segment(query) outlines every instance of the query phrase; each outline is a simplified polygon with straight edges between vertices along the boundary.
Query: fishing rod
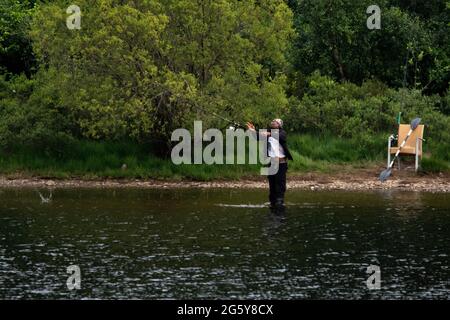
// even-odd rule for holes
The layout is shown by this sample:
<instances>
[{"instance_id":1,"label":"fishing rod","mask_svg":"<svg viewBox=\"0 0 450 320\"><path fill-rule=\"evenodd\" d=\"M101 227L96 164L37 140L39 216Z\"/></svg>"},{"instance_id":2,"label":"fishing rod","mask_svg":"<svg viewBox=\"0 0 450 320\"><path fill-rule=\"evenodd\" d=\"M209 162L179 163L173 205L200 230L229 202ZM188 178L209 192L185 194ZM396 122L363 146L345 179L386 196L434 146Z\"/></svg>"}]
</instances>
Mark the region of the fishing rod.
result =
<instances>
[{"instance_id":1,"label":"fishing rod","mask_svg":"<svg viewBox=\"0 0 450 320\"><path fill-rule=\"evenodd\" d=\"M227 122L231 125L228 128L228 129L235 130L239 128L246 128L243 125L236 121L231 120L219 115L216 113L211 111L210 113L217 118L221 119Z\"/></svg>"},{"instance_id":2,"label":"fishing rod","mask_svg":"<svg viewBox=\"0 0 450 320\"><path fill-rule=\"evenodd\" d=\"M212 111L209 111L207 110L203 107L194 102L195 107L196 107L205 113L209 114L217 118L218 119L225 121L229 125L228 129L235 130L239 128L246 128L240 122L226 118Z\"/></svg>"},{"instance_id":3,"label":"fishing rod","mask_svg":"<svg viewBox=\"0 0 450 320\"><path fill-rule=\"evenodd\" d=\"M245 129L245 126L240 123L240 122L226 118L212 111L208 110L198 104L194 101L193 102L194 106L198 109L199 109L203 112L211 115L228 123L229 125L228 129L235 130L238 128L242 128ZM192 89L187 81L185 81L185 83L189 91L192 93Z\"/></svg>"}]
</instances>

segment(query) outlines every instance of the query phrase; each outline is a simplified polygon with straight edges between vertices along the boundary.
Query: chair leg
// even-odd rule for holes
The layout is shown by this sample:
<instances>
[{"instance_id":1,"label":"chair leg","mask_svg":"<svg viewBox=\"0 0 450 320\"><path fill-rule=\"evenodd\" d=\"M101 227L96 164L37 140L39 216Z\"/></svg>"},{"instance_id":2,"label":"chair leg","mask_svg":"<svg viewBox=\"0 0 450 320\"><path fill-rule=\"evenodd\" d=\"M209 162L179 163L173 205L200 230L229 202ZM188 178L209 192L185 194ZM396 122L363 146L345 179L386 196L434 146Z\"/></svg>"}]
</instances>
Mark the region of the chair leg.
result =
<instances>
[{"instance_id":1,"label":"chair leg","mask_svg":"<svg viewBox=\"0 0 450 320\"><path fill-rule=\"evenodd\" d=\"M387 164L387 168L389 168L391 160L391 156L389 148L388 151Z\"/></svg>"},{"instance_id":2,"label":"chair leg","mask_svg":"<svg viewBox=\"0 0 450 320\"><path fill-rule=\"evenodd\" d=\"M400 156L397 157L398 163L398 169L400 172L401 168L401 165Z\"/></svg>"},{"instance_id":3,"label":"chair leg","mask_svg":"<svg viewBox=\"0 0 450 320\"><path fill-rule=\"evenodd\" d=\"M415 159L415 172L417 172L419 167L419 140L417 137L416 142Z\"/></svg>"},{"instance_id":4,"label":"chair leg","mask_svg":"<svg viewBox=\"0 0 450 320\"><path fill-rule=\"evenodd\" d=\"M415 158L415 172L417 172L419 167L419 158L418 153L416 153Z\"/></svg>"},{"instance_id":5,"label":"chair leg","mask_svg":"<svg viewBox=\"0 0 450 320\"><path fill-rule=\"evenodd\" d=\"M392 135L391 135L388 140L388 151L387 164L387 168L389 168L391 160L391 155L390 151L392 139Z\"/></svg>"}]
</instances>

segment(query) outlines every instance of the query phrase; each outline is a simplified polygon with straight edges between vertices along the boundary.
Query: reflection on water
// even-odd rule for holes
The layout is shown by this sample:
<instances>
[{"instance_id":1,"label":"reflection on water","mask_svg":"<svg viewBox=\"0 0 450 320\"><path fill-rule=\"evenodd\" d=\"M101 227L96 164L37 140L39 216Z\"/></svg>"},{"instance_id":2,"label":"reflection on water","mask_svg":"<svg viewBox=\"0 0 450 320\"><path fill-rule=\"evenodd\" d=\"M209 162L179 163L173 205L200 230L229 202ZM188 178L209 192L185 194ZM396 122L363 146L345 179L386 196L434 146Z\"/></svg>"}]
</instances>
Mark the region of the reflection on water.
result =
<instances>
[{"instance_id":1,"label":"reflection on water","mask_svg":"<svg viewBox=\"0 0 450 320\"><path fill-rule=\"evenodd\" d=\"M377 299L450 298L449 274L450 200L446 194L384 192L365 193L289 191L285 211L272 211L265 205L266 195L264 190L144 190L117 189L97 190L53 190L51 201L43 202L36 191L25 189L0 189L0 298L114 298L254 298L258 299L285 298L373 298ZM66 286L66 267L78 264L82 273L82 289L70 292ZM381 266L381 290L369 291L366 285L366 268L372 264Z\"/></svg>"}]
</instances>

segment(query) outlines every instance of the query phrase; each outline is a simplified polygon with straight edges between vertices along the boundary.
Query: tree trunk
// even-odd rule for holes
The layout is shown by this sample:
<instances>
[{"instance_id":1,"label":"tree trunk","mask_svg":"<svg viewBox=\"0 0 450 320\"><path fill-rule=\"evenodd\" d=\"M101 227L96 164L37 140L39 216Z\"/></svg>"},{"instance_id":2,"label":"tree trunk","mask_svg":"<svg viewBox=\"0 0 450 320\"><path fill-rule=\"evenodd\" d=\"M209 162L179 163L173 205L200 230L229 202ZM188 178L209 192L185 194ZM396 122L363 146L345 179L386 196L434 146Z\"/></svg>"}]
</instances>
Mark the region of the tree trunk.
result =
<instances>
[{"instance_id":1,"label":"tree trunk","mask_svg":"<svg viewBox=\"0 0 450 320\"><path fill-rule=\"evenodd\" d=\"M337 70L339 74L340 80L342 82L346 81L345 69L343 63L342 64L342 59L338 49L336 46L335 47L334 45L332 55L333 53L333 60L336 66Z\"/></svg>"}]
</instances>

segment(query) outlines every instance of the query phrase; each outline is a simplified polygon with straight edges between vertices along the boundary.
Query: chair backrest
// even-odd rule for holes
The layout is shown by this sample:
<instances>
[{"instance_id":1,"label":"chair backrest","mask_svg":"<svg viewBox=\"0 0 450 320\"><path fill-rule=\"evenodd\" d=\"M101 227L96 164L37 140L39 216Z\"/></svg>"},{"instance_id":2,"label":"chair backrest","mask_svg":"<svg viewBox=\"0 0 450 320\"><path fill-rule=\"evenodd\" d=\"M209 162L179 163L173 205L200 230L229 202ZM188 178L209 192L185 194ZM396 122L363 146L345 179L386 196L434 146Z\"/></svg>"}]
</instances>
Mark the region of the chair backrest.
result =
<instances>
[{"instance_id":1,"label":"chair backrest","mask_svg":"<svg viewBox=\"0 0 450 320\"><path fill-rule=\"evenodd\" d=\"M412 133L405 145L406 146L415 147L416 145L416 139L419 138L423 138L424 129L424 125L418 125L418 126ZM403 141L406 137L410 129L410 125L408 124L400 124L399 128L398 137L398 146L400 146Z\"/></svg>"}]
</instances>

